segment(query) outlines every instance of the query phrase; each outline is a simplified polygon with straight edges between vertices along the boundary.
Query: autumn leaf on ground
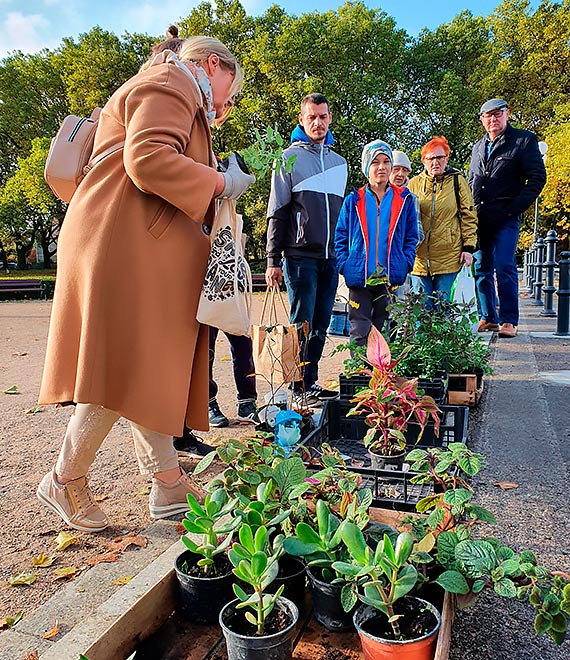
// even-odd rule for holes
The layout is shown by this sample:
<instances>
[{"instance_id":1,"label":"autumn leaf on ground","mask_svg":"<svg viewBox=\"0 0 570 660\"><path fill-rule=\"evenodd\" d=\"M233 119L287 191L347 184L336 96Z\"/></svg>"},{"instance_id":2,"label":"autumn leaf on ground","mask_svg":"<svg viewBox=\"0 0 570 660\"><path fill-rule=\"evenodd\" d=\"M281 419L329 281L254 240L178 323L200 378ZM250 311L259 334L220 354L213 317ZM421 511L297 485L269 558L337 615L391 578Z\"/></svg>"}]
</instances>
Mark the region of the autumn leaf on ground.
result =
<instances>
[{"instance_id":1,"label":"autumn leaf on ground","mask_svg":"<svg viewBox=\"0 0 570 660\"><path fill-rule=\"evenodd\" d=\"M145 487L138 491L139 496L140 495L149 495L150 493L150 489L149 487Z\"/></svg>"},{"instance_id":2,"label":"autumn leaf on ground","mask_svg":"<svg viewBox=\"0 0 570 660\"><path fill-rule=\"evenodd\" d=\"M28 352L16 352L11 355L15 356L27 356L28 354Z\"/></svg>"},{"instance_id":3,"label":"autumn leaf on ground","mask_svg":"<svg viewBox=\"0 0 570 660\"><path fill-rule=\"evenodd\" d=\"M40 413L44 411L44 408L40 406L35 406L24 411L26 415L27 414L33 414Z\"/></svg>"},{"instance_id":4,"label":"autumn leaf on ground","mask_svg":"<svg viewBox=\"0 0 570 660\"><path fill-rule=\"evenodd\" d=\"M63 567L53 571L54 580L62 579L67 578L72 578L76 576L80 571L77 567Z\"/></svg>"},{"instance_id":5,"label":"autumn leaf on ground","mask_svg":"<svg viewBox=\"0 0 570 660\"><path fill-rule=\"evenodd\" d=\"M87 564L94 566L100 563L108 563L115 562L119 561L120 557L118 553L114 552L106 552L99 555L87 559Z\"/></svg>"},{"instance_id":6,"label":"autumn leaf on ground","mask_svg":"<svg viewBox=\"0 0 570 660\"><path fill-rule=\"evenodd\" d=\"M220 361L229 361L230 359L230 357L228 356L222 356L220 359Z\"/></svg>"},{"instance_id":7,"label":"autumn leaf on ground","mask_svg":"<svg viewBox=\"0 0 570 660\"><path fill-rule=\"evenodd\" d=\"M12 586L26 585L30 586L37 580L37 576L33 574L23 572L15 576L13 576L8 580L8 584Z\"/></svg>"},{"instance_id":8,"label":"autumn leaf on ground","mask_svg":"<svg viewBox=\"0 0 570 660\"><path fill-rule=\"evenodd\" d=\"M59 625L57 621L56 622L53 628L42 636L45 639L51 639L56 636L59 632Z\"/></svg>"},{"instance_id":9,"label":"autumn leaf on ground","mask_svg":"<svg viewBox=\"0 0 570 660\"><path fill-rule=\"evenodd\" d=\"M135 545L139 547L146 548L149 540L143 536L137 536L133 531L125 536L114 539L108 547L109 552L123 552L131 545Z\"/></svg>"},{"instance_id":10,"label":"autumn leaf on ground","mask_svg":"<svg viewBox=\"0 0 570 660\"><path fill-rule=\"evenodd\" d=\"M186 532L186 531L182 523L180 523L176 525L175 530L176 534L185 534Z\"/></svg>"},{"instance_id":11,"label":"autumn leaf on ground","mask_svg":"<svg viewBox=\"0 0 570 660\"><path fill-rule=\"evenodd\" d=\"M499 488L502 490L506 490L515 489L519 487L519 484L510 482L496 482L492 485Z\"/></svg>"},{"instance_id":12,"label":"autumn leaf on ground","mask_svg":"<svg viewBox=\"0 0 570 660\"><path fill-rule=\"evenodd\" d=\"M24 660L39 660L39 654L37 650L27 652L24 658Z\"/></svg>"},{"instance_id":13,"label":"autumn leaf on ground","mask_svg":"<svg viewBox=\"0 0 570 660\"><path fill-rule=\"evenodd\" d=\"M48 567L52 565L57 558L53 556L49 557L42 553L38 556L32 558L32 562L33 566L42 567Z\"/></svg>"},{"instance_id":14,"label":"autumn leaf on ground","mask_svg":"<svg viewBox=\"0 0 570 660\"><path fill-rule=\"evenodd\" d=\"M58 551L62 551L71 545L75 543L79 543L80 539L67 532L63 531L58 534L56 541L57 546L56 549Z\"/></svg>"},{"instance_id":15,"label":"autumn leaf on ground","mask_svg":"<svg viewBox=\"0 0 570 660\"><path fill-rule=\"evenodd\" d=\"M16 385L13 385L13 386L5 390L4 389L4 394L9 394L11 395L18 394L20 393Z\"/></svg>"},{"instance_id":16,"label":"autumn leaf on ground","mask_svg":"<svg viewBox=\"0 0 570 660\"><path fill-rule=\"evenodd\" d=\"M99 502L106 500L109 496L105 494L101 495L94 495L94 501Z\"/></svg>"},{"instance_id":17,"label":"autumn leaf on ground","mask_svg":"<svg viewBox=\"0 0 570 660\"><path fill-rule=\"evenodd\" d=\"M14 617L7 617L3 619L0 619L0 630L6 629L11 627L18 623L23 617L23 611L18 611Z\"/></svg>"},{"instance_id":18,"label":"autumn leaf on ground","mask_svg":"<svg viewBox=\"0 0 570 660\"><path fill-rule=\"evenodd\" d=\"M126 575L128 576L122 576L113 581L112 584L120 586L128 584L133 578L135 576L130 576Z\"/></svg>"}]
</instances>

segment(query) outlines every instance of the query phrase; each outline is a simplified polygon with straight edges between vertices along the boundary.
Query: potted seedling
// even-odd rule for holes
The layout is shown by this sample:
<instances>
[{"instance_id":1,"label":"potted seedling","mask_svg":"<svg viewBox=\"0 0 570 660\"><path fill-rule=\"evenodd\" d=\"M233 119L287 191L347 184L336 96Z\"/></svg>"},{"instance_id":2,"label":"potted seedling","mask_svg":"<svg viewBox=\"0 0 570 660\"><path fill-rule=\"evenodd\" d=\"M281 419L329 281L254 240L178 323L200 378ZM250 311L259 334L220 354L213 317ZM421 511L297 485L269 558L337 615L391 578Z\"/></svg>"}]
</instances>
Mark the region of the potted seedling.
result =
<instances>
[{"instance_id":1,"label":"potted seedling","mask_svg":"<svg viewBox=\"0 0 570 660\"><path fill-rule=\"evenodd\" d=\"M368 338L366 357L370 367L360 370L369 377L368 387L357 392L353 400L356 405L349 411L348 415L363 415L369 428L364 438L364 443L370 454L373 469L402 469L406 445L405 432L411 424L419 429L418 442L429 420L433 420L435 427L434 432L439 435L440 411L432 397L418 394L417 379L408 379L397 375L395 369L397 363L391 359L390 348L380 332L373 325Z\"/></svg>"},{"instance_id":2,"label":"potted seedling","mask_svg":"<svg viewBox=\"0 0 570 660\"><path fill-rule=\"evenodd\" d=\"M229 552L229 559L234 567L233 572L242 584L234 583L233 590L237 598L226 605L220 613L219 619L226 641L228 660L287 660L291 658L294 628L298 618L298 609L294 603L281 596L284 589L283 585L273 594L266 593L267 588L278 575L278 558L282 548L269 544L267 536L267 529L263 526L258 527L255 532L249 524L244 523L239 530L239 543L234 543Z\"/></svg>"},{"instance_id":3,"label":"potted seedling","mask_svg":"<svg viewBox=\"0 0 570 660\"><path fill-rule=\"evenodd\" d=\"M365 658L405 658L409 660L432 660L441 620L439 612L430 602L408 595L416 585L418 573L411 561L414 545L411 535L405 531L399 534L394 545L387 533L374 551L368 546L361 530L352 523L346 523L342 530L342 538L350 555L350 562L337 561L333 565L334 569L345 576L352 588L350 595L344 601L345 608L353 607L358 600L365 604L354 614L354 624L359 634Z\"/></svg>"},{"instance_id":4,"label":"potted seedling","mask_svg":"<svg viewBox=\"0 0 570 660\"><path fill-rule=\"evenodd\" d=\"M342 521L330 511L329 505L324 500L317 500L315 512L316 530L306 522L299 522L295 529L295 535L284 539L284 550L291 555L304 558L307 563L307 569L313 600L314 616L320 624L332 631L352 630L352 615L344 610L341 603L345 586L343 576L332 568L335 561L346 558L346 549L342 542Z\"/></svg>"},{"instance_id":5,"label":"potted seedling","mask_svg":"<svg viewBox=\"0 0 570 660\"><path fill-rule=\"evenodd\" d=\"M221 608L231 599L232 593L231 588L232 580L231 565L226 554L234 532L241 523L241 519L229 517L237 503L237 499L229 499L223 490L219 489L207 494L202 506L191 493L187 495L190 510L185 514L182 523L187 532L198 536L193 538L184 535L180 538L187 549L175 560L175 570L179 584L182 614L189 620L201 623L216 623ZM209 603L206 608L203 603Z\"/></svg>"}]
</instances>

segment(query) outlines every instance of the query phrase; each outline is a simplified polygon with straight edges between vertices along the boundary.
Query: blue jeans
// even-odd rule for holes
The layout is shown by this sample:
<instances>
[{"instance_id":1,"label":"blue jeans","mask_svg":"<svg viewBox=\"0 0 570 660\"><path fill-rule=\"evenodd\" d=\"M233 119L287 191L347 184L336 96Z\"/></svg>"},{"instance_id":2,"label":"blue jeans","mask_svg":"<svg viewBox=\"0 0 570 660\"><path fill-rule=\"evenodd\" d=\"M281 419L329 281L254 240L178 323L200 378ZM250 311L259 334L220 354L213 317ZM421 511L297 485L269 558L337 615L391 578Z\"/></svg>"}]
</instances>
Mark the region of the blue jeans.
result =
<instances>
[{"instance_id":1,"label":"blue jeans","mask_svg":"<svg viewBox=\"0 0 570 660\"><path fill-rule=\"evenodd\" d=\"M318 379L318 363L322 355L338 284L338 271L335 259L325 259L291 256L284 259L283 272L290 305L290 322L295 324L299 330L300 360L306 363L303 369L303 382L306 389L310 388ZM300 331L304 322L308 322L308 335ZM294 388L299 389L301 384L297 383Z\"/></svg>"},{"instance_id":2,"label":"blue jeans","mask_svg":"<svg viewBox=\"0 0 570 660\"><path fill-rule=\"evenodd\" d=\"M421 276L411 275L413 293L419 293L423 292L426 296L432 296L437 292L444 294L449 301L450 298L452 285L457 275L457 272L449 273L428 276ZM433 300L428 298L425 303L425 307L428 311L433 308Z\"/></svg>"},{"instance_id":3,"label":"blue jeans","mask_svg":"<svg viewBox=\"0 0 570 660\"><path fill-rule=\"evenodd\" d=\"M510 323L516 326L519 321L518 290L518 274L516 265L515 254L519 233L520 223L518 218L495 227L484 227L482 232L480 228L479 243L480 248L474 255L474 271L478 302L482 319L492 323ZM494 276L496 271L498 295L500 308L498 314Z\"/></svg>"}]
</instances>

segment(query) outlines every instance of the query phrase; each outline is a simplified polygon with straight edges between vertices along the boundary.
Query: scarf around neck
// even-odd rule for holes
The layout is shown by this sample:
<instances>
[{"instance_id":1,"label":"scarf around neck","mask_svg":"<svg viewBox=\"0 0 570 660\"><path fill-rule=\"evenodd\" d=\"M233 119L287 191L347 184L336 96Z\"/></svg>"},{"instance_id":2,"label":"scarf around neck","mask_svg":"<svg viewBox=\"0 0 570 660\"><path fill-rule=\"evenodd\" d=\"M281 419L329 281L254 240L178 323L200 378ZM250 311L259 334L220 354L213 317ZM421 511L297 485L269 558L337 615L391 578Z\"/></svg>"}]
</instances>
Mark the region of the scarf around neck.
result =
<instances>
[{"instance_id":1,"label":"scarf around neck","mask_svg":"<svg viewBox=\"0 0 570 660\"><path fill-rule=\"evenodd\" d=\"M207 120L211 127L216 117L216 112L213 105L213 95L211 83L205 69L195 62L191 61L181 62L173 51L169 50L165 50L155 55L151 61L149 67L164 63L173 64L179 68L194 82L201 94Z\"/></svg>"}]
</instances>

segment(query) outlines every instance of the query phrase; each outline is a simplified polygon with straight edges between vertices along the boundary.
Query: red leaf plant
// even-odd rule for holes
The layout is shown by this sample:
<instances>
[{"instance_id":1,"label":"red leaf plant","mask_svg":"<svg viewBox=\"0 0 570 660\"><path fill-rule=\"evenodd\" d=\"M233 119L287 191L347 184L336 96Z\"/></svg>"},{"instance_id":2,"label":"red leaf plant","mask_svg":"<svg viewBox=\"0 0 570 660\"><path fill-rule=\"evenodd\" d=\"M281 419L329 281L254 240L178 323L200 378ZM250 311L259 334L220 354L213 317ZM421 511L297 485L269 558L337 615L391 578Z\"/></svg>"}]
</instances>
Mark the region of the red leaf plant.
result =
<instances>
[{"instance_id":1,"label":"red leaf plant","mask_svg":"<svg viewBox=\"0 0 570 660\"><path fill-rule=\"evenodd\" d=\"M431 396L418 394L418 378L409 379L396 375L394 368L399 360L392 361L390 348L382 335L373 325L368 337L366 357L369 367L362 367L359 373L370 377L368 389L360 390L351 401L356 404L346 415L364 415L366 424L370 427L364 438L365 447L374 453L386 456L397 454L406 448L405 431L411 423L420 428L417 441L419 441L430 418L434 420L435 434L439 435L440 418L438 414L440 410Z\"/></svg>"}]
</instances>

